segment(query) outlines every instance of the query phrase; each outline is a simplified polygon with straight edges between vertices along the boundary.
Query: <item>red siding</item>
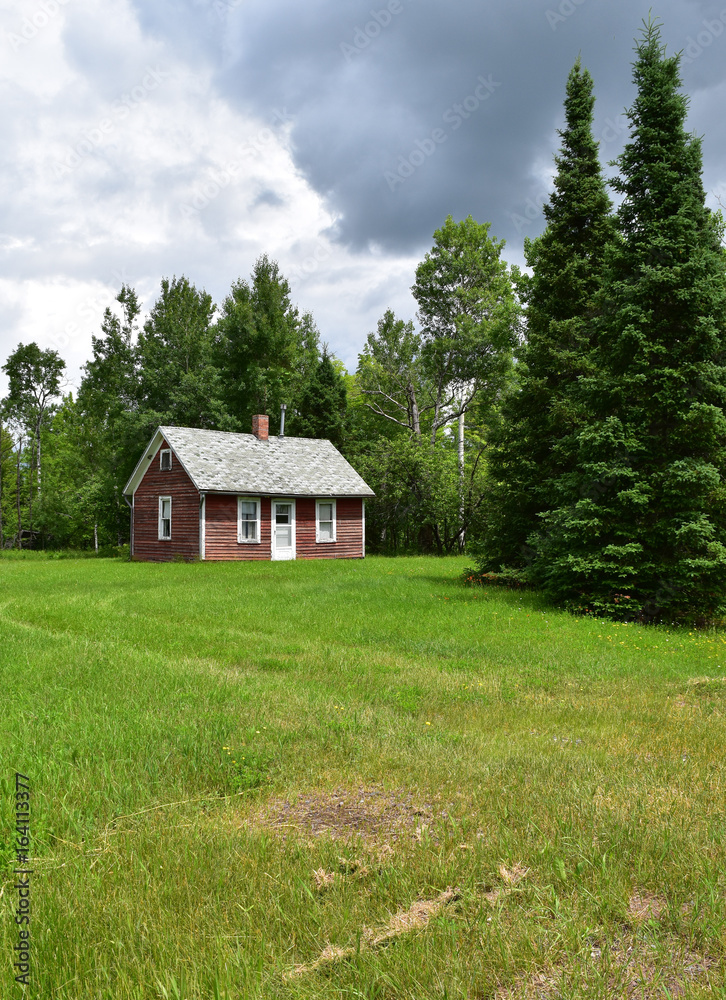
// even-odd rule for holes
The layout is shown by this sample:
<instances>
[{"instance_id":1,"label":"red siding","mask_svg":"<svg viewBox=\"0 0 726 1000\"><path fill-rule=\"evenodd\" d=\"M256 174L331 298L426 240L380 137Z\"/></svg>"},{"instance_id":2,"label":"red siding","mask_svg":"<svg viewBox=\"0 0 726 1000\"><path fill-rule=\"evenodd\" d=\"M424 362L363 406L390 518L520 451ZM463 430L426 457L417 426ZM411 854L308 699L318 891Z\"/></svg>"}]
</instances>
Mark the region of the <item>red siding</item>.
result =
<instances>
[{"instance_id":1,"label":"red siding","mask_svg":"<svg viewBox=\"0 0 726 1000\"><path fill-rule=\"evenodd\" d=\"M172 470L161 471L158 451L136 490L134 498L133 537L133 556L138 559L156 561L167 561L177 557L192 559L199 558L199 494L175 455L172 455ZM162 541L158 539L159 496L172 496L171 527L171 539ZM161 449L169 448L168 443L162 442Z\"/></svg>"},{"instance_id":2,"label":"red siding","mask_svg":"<svg viewBox=\"0 0 726 1000\"><path fill-rule=\"evenodd\" d=\"M161 471L158 451L135 493L132 531L134 559L163 561L175 558L195 559L199 557L200 495L174 453L171 471ZM259 544L237 542L237 496L207 494L205 502L205 559L210 560L269 560L271 556L271 498L261 498L261 540ZM296 526L296 557L300 559L327 558L360 558L363 554L362 500L358 499L337 499L336 504L336 543L316 543L315 498L298 498L295 502ZM158 539L159 500L160 496L172 496L171 540ZM163 441L161 448L170 447Z\"/></svg>"},{"instance_id":3,"label":"red siding","mask_svg":"<svg viewBox=\"0 0 726 1000\"><path fill-rule=\"evenodd\" d=\"M362 504L361 499L336 499L336 542L316 543L315 499L298 499L296 503L296 519L297 523L296 542L296 554L298 559L325 558L361 558L363 553Z\"/></svg>"},{"instance_id":4,"label":"red siding","mask_svg":"<svg viewBox=\"0 0 726 1000\"><path fill-rule=\"evenodd\" d=\"M205 560L271 560L270 509L270 499L261 498L261 540L259 544L237 542L237 496L215 495L207 494L205 504Z\"/></svg>"},{"instance_id":5,"label":"red siding","mask_svg":"<svg viewBox=\"0 0 726 1000\"><path fill-rule=\"evenodd\" d=\"M206 499L205 556L206 560L269 560L271 556L271 498L261 498L261 540L260 544L238 543L237 538L237 496L208 495ZM297 498L295 502L296 514L296 556L300 559L323 558L360 558L363 554L362 503L361 499L338 499L336 503L337 531L335 543L316 543L315 499Z\"/></svg>"}]
</instances>

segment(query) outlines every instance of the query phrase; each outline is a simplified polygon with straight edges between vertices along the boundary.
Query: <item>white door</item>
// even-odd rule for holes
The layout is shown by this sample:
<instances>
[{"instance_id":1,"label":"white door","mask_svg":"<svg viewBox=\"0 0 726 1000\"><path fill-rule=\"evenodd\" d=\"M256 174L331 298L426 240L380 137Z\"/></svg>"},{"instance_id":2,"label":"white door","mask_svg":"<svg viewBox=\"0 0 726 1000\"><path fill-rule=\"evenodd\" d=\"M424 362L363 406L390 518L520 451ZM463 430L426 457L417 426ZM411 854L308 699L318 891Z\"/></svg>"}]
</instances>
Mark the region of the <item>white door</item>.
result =
<instances>
[{"instance_id":1,"label":"white door","mask_svg":"<svg viewBox=\"0 0 726 1000\"><path fill-rule=\"evenodd\" d=\"M295 560L295 508L294 501L272 501L272 560Z\"/></svg>"}]
</instances>

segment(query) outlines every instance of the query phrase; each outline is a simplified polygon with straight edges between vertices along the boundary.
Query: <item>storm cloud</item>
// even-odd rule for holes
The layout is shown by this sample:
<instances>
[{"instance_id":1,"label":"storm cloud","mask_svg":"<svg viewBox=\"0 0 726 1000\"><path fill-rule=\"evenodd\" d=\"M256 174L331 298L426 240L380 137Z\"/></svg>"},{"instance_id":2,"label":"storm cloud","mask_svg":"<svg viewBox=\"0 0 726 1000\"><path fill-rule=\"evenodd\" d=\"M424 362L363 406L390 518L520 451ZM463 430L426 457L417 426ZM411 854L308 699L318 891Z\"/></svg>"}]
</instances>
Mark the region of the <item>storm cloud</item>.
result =
<instances>
[{"instance_id":1,"label":"storm cloud","mask_svg":"<svg viewBox=\"0 0 726 1000\"><path fill-rule=\"evenodd\" d=\"M1 304L0 361L18 344L32 339L62 351L76 380L103 312L124 280L136 286L150 309L161 276L184 273L220 302L237 276L247 276L261 252L278 259L300 307L313 311L325 339L350 368L385 307L413 318L412 284L415 266L448 214L491 222L491 235L506 239L506 259L523 264L523 238L537 235L550 187L567 75L578 54L595 79L596 132L604 165L618 155L628 135L624 110L635 96L631 75L634 42L651 0L462 0L446 5L428 0L307 0L192 0L149 4L127 0L22 0L2 14L4 52L0 122L4 136L0 193ZM665 0L653 12L661 21L668 52L683 51L682 77L691 100L689 127L704 138L704 181L711 206L726 200L726 4Z\"/></svg>"}]
</instances>

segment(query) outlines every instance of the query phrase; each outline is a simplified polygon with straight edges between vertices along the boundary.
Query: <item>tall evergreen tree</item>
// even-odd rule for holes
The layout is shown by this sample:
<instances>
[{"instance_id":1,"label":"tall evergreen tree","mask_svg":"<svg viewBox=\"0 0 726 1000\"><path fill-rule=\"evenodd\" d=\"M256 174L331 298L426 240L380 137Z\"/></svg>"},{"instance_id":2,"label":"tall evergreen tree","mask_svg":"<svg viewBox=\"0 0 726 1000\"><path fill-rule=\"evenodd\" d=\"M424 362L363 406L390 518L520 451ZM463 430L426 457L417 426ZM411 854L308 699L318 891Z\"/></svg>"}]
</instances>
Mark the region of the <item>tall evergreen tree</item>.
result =
<instances>
[{"instance_id":1,"label":"tall evergreen tree","mask_svg":"<svg viewBox=\"0 0 726 1000\"><path fill-rule=\"evenodd\" d=\"M585 418L576 394L579 380L590 372L591 339L605 249L615 236L615 224L598 158L598 145L592 134L594 100L592 78L578 59L568 77L565 104L565 129L558 131L562 141L553 191L543 210L547 225L541 237L525 241L525 257L534 274L521 280L521 292L526 305L527 341L520 353L515 386L503 403L500 427L490 454L491 487L485 545L486 569L525 568L534 553L527 539L542 526L539 515L552 505L552 480L573 469L576 461L575 435Z\"/></svg>"},{"instance_id":2,"label":"tall evergreen tree","mask_svg":"<svg viewBox=\"0 0 726 1000\"><path fill-rule=\"evenodd\" d=\"M603 288L605 309L597 341L595 371L582 384L591 418L579 434L579 469L558 482L559 505L548 517L535 566L548 592L557 599L621 617L643 620L708 620L726 611L726 388L726 277L718 224L707 208L701 179L701 142L685 132L688 99L680 92L679 56L666 57L657 23L648 22L635 51L634 78L639 92L628 114L632 137L617 161L622 175L613 184L623 197L618 216L623 240L607 254Z\"/></svg>"},{"instance_id":3,"label":"tall evergreen tree","mask_svg":"<svg viewBox=\"0 0 726 1000\"><path fill-rule=\"evenodd\" d=\"M302 386L298 398L295 411L291 416L290 433L303 437L328 439L339 448L343 445L347 393L343 374L334 364L324 345L322 356Z\"/></svg>"}]
</instances>

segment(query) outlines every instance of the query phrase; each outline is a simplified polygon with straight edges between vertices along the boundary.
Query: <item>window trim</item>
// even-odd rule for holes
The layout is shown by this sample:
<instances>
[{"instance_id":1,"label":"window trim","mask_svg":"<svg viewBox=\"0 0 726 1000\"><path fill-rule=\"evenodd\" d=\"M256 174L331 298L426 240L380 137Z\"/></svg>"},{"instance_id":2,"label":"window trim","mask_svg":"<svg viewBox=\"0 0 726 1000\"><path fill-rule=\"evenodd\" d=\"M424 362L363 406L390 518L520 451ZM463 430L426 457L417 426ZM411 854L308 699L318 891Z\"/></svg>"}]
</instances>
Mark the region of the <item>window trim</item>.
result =
<instances>
[{"instance_id":1,"label":"window trim","mask_svg":"<svg viewBox=\"0 0 726 1000\"><path fill-rule=\"evenodd\" d=\"M259 497L237 496L237 528L238 526L237 538L238 544L261 544L261 501ZM256 538L253 539L242 537L242 528L241 505L244 502L256 504Z\"/></svg>"},{"instance_id":2,"label":"window trim","mask_svg":"<svg viewBox=\"0 0 726 1000\"><path fill-rule=\"evenodd\" d=\"M316 499L315 517L316 535L316 544L331 544L337 542L337 515L336 500L333 498ZM332 538L320 538L320 506L323 504L328 504L332 506Z\"/></svg>"},{"instance_id":3,"label":"window trim","mask_svg":"<svg viewBox=\"0 0 726 1000\"><path fill-rule=\"evenodd\" d=\"M158 541L170 541L172 536L172 496L159 496L158 501ZM168 519L169 525L169 535L163 535L163 503L168 500L169 506L169 515Z\"/></svg>"},{"instance_id":4,"label":"window trim","mask_svg":"<svg viewBox=\"0 0 726 1000\"><path fill-rule=\"evenodd\" d=\"M160 449L159 456L160 454L160 463L159 467L160 471L171 471L173 466L172 455L172 449L168 448L166 449ZM168 468L164 468L163 457L167 453L169 456L169 464Z\"/></svg>"}]
</instances>

